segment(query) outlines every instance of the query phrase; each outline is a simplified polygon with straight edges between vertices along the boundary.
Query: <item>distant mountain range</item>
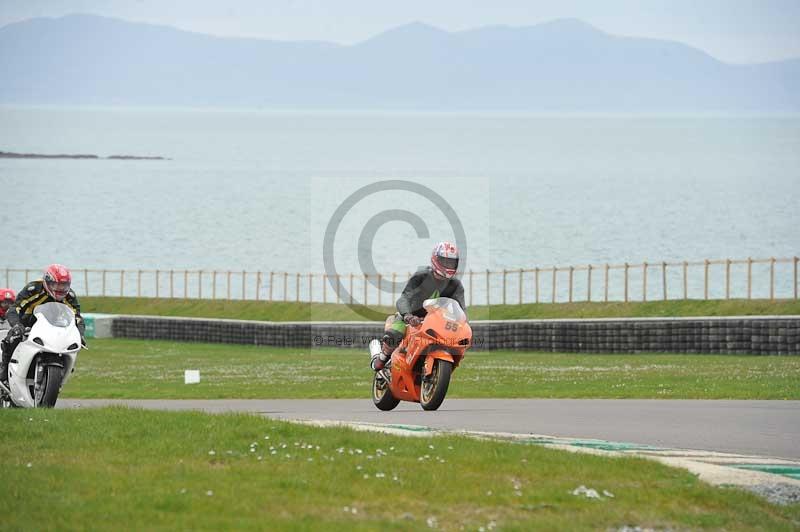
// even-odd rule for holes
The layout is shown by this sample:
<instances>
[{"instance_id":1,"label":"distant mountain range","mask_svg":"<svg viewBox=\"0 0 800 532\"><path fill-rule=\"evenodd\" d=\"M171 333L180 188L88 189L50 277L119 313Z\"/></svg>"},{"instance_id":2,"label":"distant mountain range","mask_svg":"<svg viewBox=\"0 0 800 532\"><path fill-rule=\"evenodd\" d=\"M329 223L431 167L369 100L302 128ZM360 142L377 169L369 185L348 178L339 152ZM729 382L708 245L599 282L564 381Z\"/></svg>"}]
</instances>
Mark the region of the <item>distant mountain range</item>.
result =
<instances>
[{"instance_id":1,"label":"distant mountain range","mask_svg":"<svg viewBox=\"0 0 800 532\"><path fill-rule=\"evenodd\" d=\"M492 26L451 33L421 23L407 24L351 46L320 42L288 42L240 38L224 38L183 31L168 27L79 14L55 18L37 18L0 27L0 103L37 104L244 106L279 108L486 110L655 111L800 111L800 59L753 65L728 65L694 48L672 41L612 36L576 19L564 19L529 27Z\"/></svg>"}]
</instances>

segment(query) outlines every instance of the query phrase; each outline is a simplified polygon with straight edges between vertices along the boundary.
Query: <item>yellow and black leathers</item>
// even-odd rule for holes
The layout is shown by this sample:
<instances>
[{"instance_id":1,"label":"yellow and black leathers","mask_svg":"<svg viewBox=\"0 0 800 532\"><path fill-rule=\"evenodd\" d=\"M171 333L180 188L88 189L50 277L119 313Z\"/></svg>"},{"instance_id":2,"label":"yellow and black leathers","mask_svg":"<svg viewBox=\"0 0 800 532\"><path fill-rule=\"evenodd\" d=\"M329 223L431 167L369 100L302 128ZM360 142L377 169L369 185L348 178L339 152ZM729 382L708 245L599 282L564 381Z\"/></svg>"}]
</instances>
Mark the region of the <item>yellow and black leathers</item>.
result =
<instances>
[{"instance_id":1,"label":"yellow and black leathers","mask_svg":"<svg viewBox=\"0 0 800 532\"><path fill-rule=\"evenodd\" d=\"M36 280L27 284L18 294L14 304L7 312L7 320L12 327L19 323L26 327L31 327L36 320L33 312L36 307L45 303L57 301L46 291L42 280ZM83 336L85 328L85 324L80 312L80 305L76 295L73 290L70 290L66 297L60 302L71 308L75 314L76 318L76 325Z\"/></svg>"}]
</instances>

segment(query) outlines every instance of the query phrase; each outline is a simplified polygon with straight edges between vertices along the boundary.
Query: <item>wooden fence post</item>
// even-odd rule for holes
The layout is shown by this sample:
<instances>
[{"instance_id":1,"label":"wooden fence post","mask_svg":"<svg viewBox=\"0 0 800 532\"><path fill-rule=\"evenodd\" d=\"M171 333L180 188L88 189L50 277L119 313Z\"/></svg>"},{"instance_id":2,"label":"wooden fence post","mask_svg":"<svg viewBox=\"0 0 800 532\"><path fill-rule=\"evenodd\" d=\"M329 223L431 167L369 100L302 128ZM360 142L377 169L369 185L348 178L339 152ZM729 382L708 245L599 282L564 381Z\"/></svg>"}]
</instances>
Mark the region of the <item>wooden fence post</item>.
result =
<instances>
[{"instance_id":1,"label":"wooden fence post","mask_svg":"<svg viewBox=\"0 0 800 532\"><path fill-rule=\"evenodd\" d=\"M308 293L309 303L313 302L313 273L309 272L308 277L308 287L309 295Z\"/></svg>"},{"instance_id":2,"label":"wooden fence post","mask_svg":"<svg viewBox=\"0 0 800 532\"><path fill-rule=\"evenodd\" d=\"M203 270L198 270L198 299L202 299L203 298L202 291L202 285L203 287L202 280Z\"/></svg>"},{"instance_id":3,"label":"wooden fence post","mask_svg":"<svg viewBox=\"0 0 800 532\"><path fill-rule=\"evenodd\" d=\"M392 273L392 301L394 304L395 300L395 296L396 276L396 272ZM470 305L471 307L472 295L471 293L472 289L472 273L470 270Z\"/></svg>"},{"instance_id":4,"label":"wooden fence post","mask_svg":"<svg viewBox=\"0 0 800 532\"><path fill-rule=\"evenodd\" d=\"M725 298L730 300L730 274L731 260L726 258L726 266L725 285L726 283L725 292Z\"/></svg>"},{"instance_id":5,"label":"wooden fence post","mask_svg":"<svg viewBox=\"0 0 800 532\"><path fill-rule=\"evenodd\" d=\"M628 302L629 299L628 296L629 282L628 284L629 272L629 265L626 261L626 263L624 263L624 302Z\"/></svg>"},{"instance_id":6,"label":"wooden fence post","mask_svg":"<svg viewBox=\"0 0 800 532\"><path fill-rule=\"evenodd\" d=\"M244 269L242 272L242 300L246 300L246 272Z\"/></svg>"},{"instance_id":7,"label":"wooden fence post","mask_svg":"<svg viewBox=\"0 0 800 532\"><path fill-rule=\"evenodd\" d=\"M262 275L260 271L260 270L256 272L256 288L255 299L256 301L260 301L260 295L261 279Z\"/></svg>"},{"instance_id":8,"label":"wooden fence post","mask_svg":"<svg viewBox=\"0 0 800 532\"><path fill-rule=\"evenodd\" d=\"M188 299L188 270L184 270L184 299Z\"/></svg>"},{"instance_id":9,"label":"wooden fence post","mask_svg":"<svg viewBox=\"0 0 800 532\"><path fill-rule=\"evenodd\" d=\"M323 303L327 303L327 274L322 274L323 290Z\"/></svg>"},{"instance_id":10,"label":"wooden fence post","mask_svg":"<svg viewBox=\"0 0 800 532\"><path fill-rule=\"evenodd\" d=\"M643 292L643 302L647 302L647 277L648 263L645 261L642 266L643 270L642 288Z\"/></svg>"},{"instance_id":11,"label":"wooden fence post","mask_svg":"<svg viewBox=\"0 0 800 532\"><path fill-rule=\"evenodd\" d=\"M283 300L284 302L288 301L288 297L287 293L288 289L288 272L284 272L283 287Z\"/></svg>"},{"instance_id":12,"label":"wooden fence post","mask_svg":"<svg viewBox=\"0 0 800 532\"><path fill-rule=\"evenodd\" d=\"M569 270L569 278L568 289L569 295L568 299L569 303L572 303L573 299L573 281L574 267L570 265Z\"/></svg>"},{"instance_id":13,"label":"wooden fence post","mask_svg":"<svg viewBox=\"0 0 800 532\"><path fill-rule=\"evenodd\" d=\"M363 302L362 302L365 306L367 305L368 291L368 276L365 272L363 275Z\"/></svg>"},{"instance_id":14,"label":"wooden fence post","mask_svg":"<svg viewBox=\"0 0 800 532\"><path fill-rule=\"evenodd\" d=\"M300 287L300 274L298 271L296 274L296 302L300 301L299 291Z\"/></svg>"},{"instance_id":15,"label":"wooden fence post","mask_svg":"<svg viewBox=\"0 0 800 532\"><path fill-rule=\"evenodd\" d=\"M381 295L382 290L381 286L382 276L379 272L377 275L377 281L378 289L377 287L378 295L378 305L380 308L382 301L382 293Z\"/></svg>"},{"instance_id":16,"label":"wooden fence post","mask_svg":"<svg viewBox=\"0 0 800 532\"><path fill-rule=\"evenodd\" d=\"M686 300L688 299L688 265L687 261L683 261L682 267L683 271L683 299Z\"/></svg>"},{"instance_id":17,"label":"wooden fence post","mask_svg":"<svg viewBox=\"0 0 800 532\"><path fill-rule=\"evenodd\" d=\"M106 295L106 271L104 268L102 271L102 288L101 293L104 298Z\"/></svg>"},{"instance_id":18,"label":"wooden fence post","mask_svg":"<svg viewBox=\"0 0 800 532\"><path fill-rule=\"evenodd\" d=\"M226 300L230 301L231 299L231 275L232 275L231 271L227 271L226 274Z\"/></svg>"},{"instance_id":19,"label":"wooden fence post","mask_svg":"<svg viewBox=\"0 0 800 532\"><path fill-rule=\"evenodd\" d=\"M174 298L174 270L170 269L170 298Z\"/></svg>"},{"instance_id":20,"label":"wooden fence post","mask_svg":"<svg viewBox=\"0 0 800 532\"><path fill-rule=\"evenodd\" d=\"M604 302L608 302L609 290L609 270L610 268L608 263L605 264L604 279Z\"/></svg>"},{"instance_id":21,"label":"wooden fence post","mask_svg":"<svg viewBox=\"0 0 800 532\"><path fill-rule=\"evenodd\" d=\"M556 285L557 267L553 265L552 274L552 284L551 291L552 291L551 295L552 303L556 303Z\"/></svg>"},{"instance_id":22,"label":"wooden fence post","mask_svg":"<svg viewBox=\"0 0 800 532\"><path fill-rule=\"evenodd\" d=\"M350 302L351 306L354 302L353 286L354 278L354 274L350 272L349 280L349 284Z\"/></svg>"},{"instance_id":23,"label":"wooden fence post","mask_svg":"<svg viewBox=\"0 0 800 532\"><path fill-rule=\"evenodd\" d=\"M489 306L490 304L490 272L487 268L486 273L486 305Z\"/></svg>"},{"instance_id":24,"label":"wooden fence post","mask_svg":"<svg viewBox=\"0 0 800 532\"><path fill-rule=\"evenodd\" d=\"M124 270L120 270L120 296L124 298Z\"/></svg>"},{"instance_id":25,"label":"wooden fence post","mask_svg":"<svg viewBox=\"0 0 800 532\"><path fill-rule=\"evenodd\" d=\"M708 300L708 286L709 264L709 259L705 259L704 262L704 300Z\"/></svg>"},{"instance_id":26,"label":"wooden fence post","mask_svg":"<svg viewBox=\"0 0 800 532\"><path fill-rule=\"evenodd\" d=\"M750 299L752 298L752 258L748 256L747 263L747 298Z\"/></svg>"},{"instance_id":27,"label":"wooden fence post","mask_svg":"<svg viewBox=\"0 0 800 532\"><path fill-rule=\"evenodd\" d=\"M217 272L216 270L212 270L212 300L216 300L217 296Z\"/></svg>"},{"instance_id":28,"label":"wooden fence post","mask_svg":"<svg viewBox=\"0 0 800 532\"><path fill-rule=\"evenodd\" d=\"M591 302L592 296L592 271L593 267L590 263L587 267L587 302Z\"/></svg>"},{"instance_id":29,"label":"wooden fence post","mask_svg":"<svg viewBox=\"0 0 800 532\"><path fill-rule=\"evenodd\" d=\"M141 297L141 278L142 270L140 269L141 270L137 270L137 297Z\"/></svg>"},{"instance_id":30,"label":"wooden fence post","mask_svg":"<svg viewBox=\"0 0 800 532\"><path fill-rule=\"evenodd\" d=\"M508 273L506 269L503 270L502 285L502 304L505 305L506 303L506 291L507 277L507 273Z\"/></svg>"},{"instance_id":31,"label":"wooden fence post","mask_svg":"<svg viewBox=\"0 0 800 532\"><path fill-rule=\"evenodd\" d=\"M776 260L773 256L770 260L770 300L774 302L774 288L775 268L775 264Z\"/></svg>"},{"instance_id":32,"label":"wooden fence post","mask_svg":"<svg viewBox=\"0 0 800 532\"><path fill-rule=\"evenodd\" d=\"M84 279L86 296L90 295L89 294L89 293L88 270L84 268ZM26 282L27 284L27 280L26 278Z\"/></svg>"},{"instance_id":33,"label":"wooden fence post","mask_svg":"<svg viewBox=\"0 0 800 532\"><path fill-rule=\"evenodd\" d=\"M667 265L665 261L662 261L662 291L663 299L665 302L668 298L667 289L667 280L666 271Z\"/></svg>"},{"instance_id":34,"label":"wooden fence post","mask_svg":"<svg viewBox=\"0 0 800 532\"><path fill-rule=\"evenodd\" d=\"M518 295L519 293L518 299L518 303L521 304L523 303L523 270L521 267L519 270L519 278Z\"/></svg>"},{"instance_id":35,"label":"wooden fence post","mask_svg":"<svg viewBox=\"0 0 800 532\"><path fill-rule=\"evenodd\" d=\"M159 288L160 282L160 270L156 269L155 280L155 288L156 298L160 298L160 286Z\"/></svg>"},{"instance_id":36,"label":"wooden fence post","mask_svg":"<svg viewBox=\"0 0 800 532\"><path fill-rule=\"evenodd\" d=\"M535 281L535 303L539 304L540 300L539 276L539 267L537 266L534 271Z\"/></svg>"},{"instance_id":37,"label":"wooden fence post","mask_svg":"<svg viewBox=\"0 0 800 532\"><path fill-rule=\"evenodd\" d=\"M271 302L273 301L273 292L274 272L270 270L269 275L269 282L268 297L268 301Z\"/></svg>"},{"instance_id":38,"label":"wooden fence post","mask_svg":"<svg viewBox=\"0 0 800 532\"><path fill-rule=\"evenodd\" d=\"M794 282L794 299L797 300L798 298L798 262L800 262L800 258L796 256L794 258L793 278Z\"/></svg>"}]
</instances>

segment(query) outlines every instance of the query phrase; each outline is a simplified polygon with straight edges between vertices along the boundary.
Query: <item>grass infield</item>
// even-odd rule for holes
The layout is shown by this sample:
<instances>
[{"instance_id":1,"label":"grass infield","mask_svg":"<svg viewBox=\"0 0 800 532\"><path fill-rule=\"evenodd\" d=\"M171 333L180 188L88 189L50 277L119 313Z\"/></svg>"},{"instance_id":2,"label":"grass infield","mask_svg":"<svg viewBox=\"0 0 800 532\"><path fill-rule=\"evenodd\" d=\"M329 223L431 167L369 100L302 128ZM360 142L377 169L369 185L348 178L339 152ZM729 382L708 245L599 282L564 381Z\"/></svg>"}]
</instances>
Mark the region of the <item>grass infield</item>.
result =
<instances>
[{"instance_id":1,"label":"grass infield","mask_svg":"<svg viewBox=\"0 0 800 532\"><path fill-rule=\"evenodd\" d=\"M800 522L800 505L778 507L738 489L710 487L686 471L635 458L612 458L556 451L528 445L474 440L461 437L407 438L335 428L314 428L245 415L159 412L120 408L92 410L18 410L1 412L0 448L4 449L3 530L311 530L402 530L436 528L444 530L615 530L625 526L658 529L795 530ZM581 486L595 490L600 498L590 498L576 490Z\"/></svg>"},{"instance_id":2,"label":"grass infield","mask_svg":"<svg viewBox=\"0 0 800 532\"><path fill-rule=\"evenodd\" d=\"M369 398L372 374L366 352L328 348L303 349L120 339L96 339L90 342L90 350L80 353L75 374L61 393L66 397L97 398ZM800 399L800 357L666 354L573 354L494 352L469 352L455 373L447 397L476 398L644 398L700 399ZM200 369L200 384L184 385L185 369Z\"/></svg>"},{"instance_id":3,"label":"grass infield","mask_svg":"<svg viewBox=\"0 0 800 532\"><path fill-rule=\"evenodd\" d=\"M471 320L497 319L606 318L631 317L737 316L746 315L800 315L800 300L714 300L710 301L692 300L671 300L651 302L615 302L550 303L514 305L470 306L468 310ZM363 317L346 305L314 303L172 299L101 297L80 297L82 311L87 312L122 314L176 316L275 321L364 321ZM386 315L394 312L393 307L369 307Z\"/></svg>"}]
</instances>

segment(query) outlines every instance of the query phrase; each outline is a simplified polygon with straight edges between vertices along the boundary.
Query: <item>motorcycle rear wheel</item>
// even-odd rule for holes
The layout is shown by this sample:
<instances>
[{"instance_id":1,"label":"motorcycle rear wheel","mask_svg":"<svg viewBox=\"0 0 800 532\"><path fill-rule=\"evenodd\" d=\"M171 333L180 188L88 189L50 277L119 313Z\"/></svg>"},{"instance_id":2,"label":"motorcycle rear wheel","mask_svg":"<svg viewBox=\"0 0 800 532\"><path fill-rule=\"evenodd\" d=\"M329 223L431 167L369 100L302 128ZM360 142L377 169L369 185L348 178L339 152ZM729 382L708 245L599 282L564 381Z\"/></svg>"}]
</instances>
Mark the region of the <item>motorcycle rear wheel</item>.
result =
<instances>
[{"instance_id":1,"label":"motorcycle rear wheel","mask_svg":"<svg viewBox=\"0 0 800 532\"><path fill-rule=\"evenodd\" d=\"M423 379L420 396L420 403L423 409L427 411L437 410L441 405L446 395L448 389L453 367L452 363L446 360L436 359L434 362L432 373L427 379Z\"/></svg>"},{"instance_id":2,"label":"motorcycle rear wheel","mask_svg":"<svg viewBox=\"0 0 800 532\"><path fill-rule=\"evenodd\" d=\"M389 411L394 409L399 404L400 400L394 397L389 386L389 383L384 379L379 377L379 373L377 371L373 377L372 394L373 404L379 409L383 411Z\"/></svg>"}]
</instances>

